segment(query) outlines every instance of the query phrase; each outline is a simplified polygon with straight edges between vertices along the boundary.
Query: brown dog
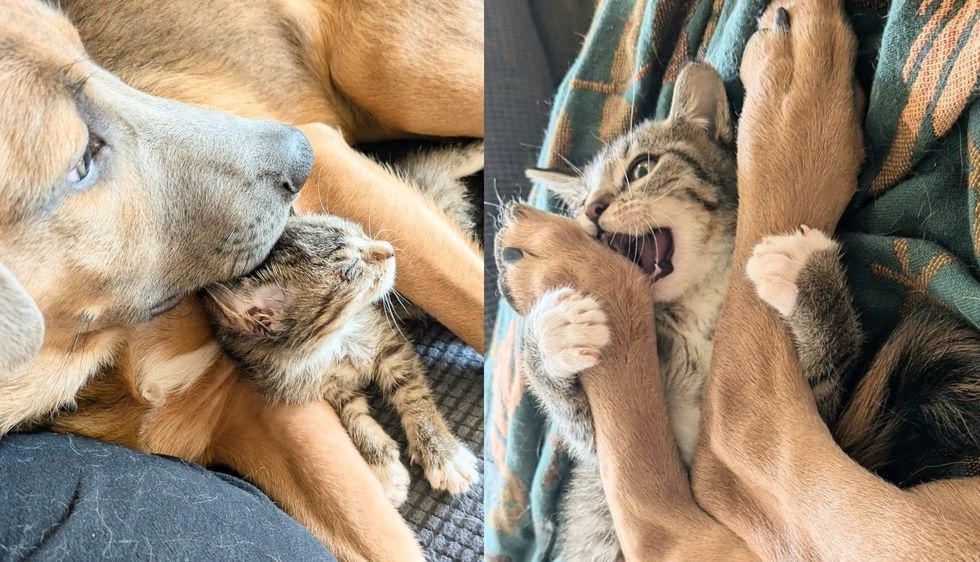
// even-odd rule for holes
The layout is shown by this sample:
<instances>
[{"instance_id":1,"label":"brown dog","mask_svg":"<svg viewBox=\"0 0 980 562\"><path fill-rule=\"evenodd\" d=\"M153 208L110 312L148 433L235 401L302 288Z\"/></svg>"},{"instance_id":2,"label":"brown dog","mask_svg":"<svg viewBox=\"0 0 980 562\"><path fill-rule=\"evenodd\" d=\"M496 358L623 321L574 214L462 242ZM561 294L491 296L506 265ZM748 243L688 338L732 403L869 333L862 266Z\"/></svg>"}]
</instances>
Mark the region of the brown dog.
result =
<instances>
[{"instance_id":1,"label":"brown dog","mask_svg":"<svg viewBox=\"0 0 980 562\"><path fill-rule=\"evenodd\" d=\"M785 327L772 309L760 301L743 271L751 251L764 236L791 231L806 223L831 232L855 189L861 150L859 122L860 97L853 84L854 39L838 1L775 2L762 18L761 29L747 47L741 71L747 93L739 130L739 215L733 273L723 316L716 330L713 368L706 391L700 444L692 468L692 494L668 429L662 388L653 384L657 362L649 289L626 260L588 239L572 220L516 206L497 244L519 248L525 257L502 272L502 282L519 311L553 286L568 285L597 297L606 313L613 338L597 366L580 377L592 411L605 490L626 560L746 560L758 558L783 560L972 559L980 552L980 479L943 480L902 491L865 470L843 452L818 416ZM791 27L774 26L773 15L779 7L788 10ZM820 123L806 127L807 118Z\"/></svg>"},{"instance_id":2,"label":"brown dog","mask_svg":"<svg viewBox=\"0 0 980 562\"><path fill-rule=\"evenodd\" d=\"M414 192L344 142L422 135L482 135L482 3L363 2L296 0L256 0L228 11L224 2L97 0L60 2L63 13L35 0L14 0L0 4L0 204L0 296L13 315L0 322L0 335L27 334L0 352L0 434L72 403L82 387L77 414L58 417L54 426L147 450L229 465L253 480L345 560L421 560L420 548L327 406L273 407L239 380L211 342L196 301L179 298L208 283L246 272L262 260L280 233L289 207L309 174L295 207L302 211L330 210L378 227L401 249L398 289L482 350L482 261L469 240ZM303 131L268 121L252 121L166 99L293 123L311 123Z\"/></svg>"}]
</instances>

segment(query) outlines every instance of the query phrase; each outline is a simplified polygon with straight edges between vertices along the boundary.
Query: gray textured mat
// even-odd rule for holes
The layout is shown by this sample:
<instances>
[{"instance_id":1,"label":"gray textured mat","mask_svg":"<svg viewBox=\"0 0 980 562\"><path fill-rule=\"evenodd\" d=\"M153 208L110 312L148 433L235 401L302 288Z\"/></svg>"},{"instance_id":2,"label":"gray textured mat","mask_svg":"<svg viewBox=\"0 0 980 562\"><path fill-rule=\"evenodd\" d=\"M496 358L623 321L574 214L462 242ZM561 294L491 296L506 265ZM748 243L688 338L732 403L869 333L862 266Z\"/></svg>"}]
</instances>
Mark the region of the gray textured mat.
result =
<instances>
[{"instance_id":1,"label":"gray textured mat","mask_svg":"<svg viewBox=\"0 0 980 562\"><path fill-rule=\"evenodd\" d=\"M467 492L456 497L432 490L418 466L409 465L408 457L403 453L402 461L409 467L412 483L407 501L401 509L402 514L416 533L429 560L435 562L467 562L483 560L483 455L482 451L483 435L483 358L440 325L434 323L409 335L429 372L429 380L437 403L450 428L478 457L479 479ZM405 440L397 415L383 403L373 400L372 405L375 415L384 428L404 446Z\"/></svg>"}]
</instances>

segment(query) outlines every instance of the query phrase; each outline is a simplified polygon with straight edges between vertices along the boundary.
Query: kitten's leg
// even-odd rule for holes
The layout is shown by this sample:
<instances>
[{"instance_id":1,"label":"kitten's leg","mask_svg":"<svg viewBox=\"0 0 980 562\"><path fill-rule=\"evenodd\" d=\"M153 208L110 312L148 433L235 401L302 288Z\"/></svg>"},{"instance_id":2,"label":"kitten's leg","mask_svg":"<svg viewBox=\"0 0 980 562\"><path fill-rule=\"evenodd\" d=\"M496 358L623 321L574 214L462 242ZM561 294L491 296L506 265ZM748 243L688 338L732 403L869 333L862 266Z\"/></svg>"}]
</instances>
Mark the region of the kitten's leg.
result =
<instances>
[{"instance_id":1,"label":"kitten's leg","mask_svg":"<svg viewBox=\"0 0 980 562\"><path fill-rule=\"evenodd\" d=\"M461 180L478 172L483 168L484 156L484 148L482 140L462 145L455 143L437 146L424 150L411 152L391 163L390 167L397 174L416 186L419 191L440 211L465 232L476 238L473 210L473 206L468 199L467 187Z\"/></svg>"},{"instance_id":2,"label":"kitten's leg","mask_svg":"<svg viewBox=\"0 0 980 562\"><path fill-rule=\"evenodd\" d=\"M397 507L403 504L407 497L410 480L409 473L399 459L400 455L399 447L396 441L390 437L371 415L367 399L363 391L349 388L333 387L325 390L325 399L333 406L356 447L381 483L389 500Z\"/></svg>"},{"instance_id":3,"label":"kitten's leg","mask_svg":"<svg viewBox=\"0 0 980 562\"><path fill-rule=\"evenodd\" d=\"M381 346L382 352L377 361L375 379L400 416L406 435L411 460L419 463L432 487L455 494L465 491L478 476L476 458L449 430L432 397L421 362L409 343L393 331Z\"/></svg>"},{"instance_id":4,"label":"kitten's leg","mask_svg":"<svg viewBox=\"0 0 980 562\"><path fill-rule=\"evenodd\" d=\"M856 359L860 350L861 332L839 260L839 245L819 230L803 226L794 234L765 237L755 248L746 265L746 274L755 286L760 298L775 308L786 321L791 330L803 373L812 390L821 416L830 426L837 418L841 405L841 380Z\"/></svg>"},{"instance_id":5,"label":"kitten's leg","mask_svg":"<svg viewBox=\"0 0 980 562\"><path fill-rule=\"evenodd\" d=\"M581 462L595 463L594 431L589 406L578 380L578 374L592 367L598 362L600 351L609 341L610 337L605 315L596 300L570 288L560 288L546 291L530 308L525 325L524 344L522 356L524 377L529 390L540 402L572 453Z\"/></svg>"}]
</instances>

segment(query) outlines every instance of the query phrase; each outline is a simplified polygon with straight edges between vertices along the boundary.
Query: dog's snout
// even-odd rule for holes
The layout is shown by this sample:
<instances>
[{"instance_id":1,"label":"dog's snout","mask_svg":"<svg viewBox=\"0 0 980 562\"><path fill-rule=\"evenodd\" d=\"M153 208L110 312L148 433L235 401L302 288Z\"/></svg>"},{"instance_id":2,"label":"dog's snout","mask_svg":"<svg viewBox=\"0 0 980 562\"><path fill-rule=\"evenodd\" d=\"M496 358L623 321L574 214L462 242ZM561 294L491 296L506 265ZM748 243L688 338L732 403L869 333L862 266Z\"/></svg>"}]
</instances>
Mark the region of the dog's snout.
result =
<instances>
[{"instance_id":1,"label":"dog's snout","mask_svg":"<svg viewBox=\"0 0 980 562\"><path fill-rule=\"evenodd\" d=\"M297 194L305 183L311 171L313 162L313 151L308 139L302 132L292 127L284 143L285 167L283 171L282 189L293 195Z\"/></svg>"}]
</instances>

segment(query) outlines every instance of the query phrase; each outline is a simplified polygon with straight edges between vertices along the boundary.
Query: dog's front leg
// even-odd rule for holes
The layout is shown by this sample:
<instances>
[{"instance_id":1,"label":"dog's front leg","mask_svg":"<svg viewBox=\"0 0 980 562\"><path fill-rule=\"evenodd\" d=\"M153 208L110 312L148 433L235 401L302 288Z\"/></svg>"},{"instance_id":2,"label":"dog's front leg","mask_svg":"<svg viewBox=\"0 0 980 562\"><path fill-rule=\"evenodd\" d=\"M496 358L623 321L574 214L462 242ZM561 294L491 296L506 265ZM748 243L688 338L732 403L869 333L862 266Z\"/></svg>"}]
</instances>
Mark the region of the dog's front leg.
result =
<instances>
[{"instance_id":1,"label":"dog's front leg","mask_svg":"<svg viewBox=\"0 0 980 562\"><path fill-rule=\"evenodd\" d=\"M342 561L390 562L423 561L424 557L414 536L388 499L379 483L354 446L335 413L325 403L297 406L273 405L242 382L230 394L221 422L213 434L213 462L228 465L257 485L288 513L309 529Z\"/></svg>"},{"instance_id":2,"label":"dog's front leg","mask_svg":"<svg viewBox=\"0 0 980 562\"><path fill-rule=\"evenodd\" d=\"M960 497L944 506L933 499L942 486L913 493L900 491L855 464L835 443L817 413L812 396L806 386L786 328L773 311L757 297L745 276L745 265L752 249L763 236L790 232L805 224L831 233L855 188L862 148L859 125L859 97L853 82L855 40L839 2L832 0L775 2L762 17L760 29L748 44L741 68L746 94L739 134L739 213L733 271L726 304L716 332L712 371L707 384L701 439L692 472L695 494L700 504L766 558L848 560L889 559L933 559L944 553L976 552L976 504L968 508Z\"/></svg>"},{"instance_id":3,"label":"dog's front leg","mask_svg":"<svg viewBox=\"0 0 980 562\"><path fill-rule=\"evenodd\" d=\"M566 286L596 301L608 325L608 342L600 348L597 362L576 375L588 400L595 432L595 445L605 492L623 553L627 560L742 560L755 558L737 537L702 511L695 503L669 426L657 359L652 296L649 282L633 264L588 236L573 220L513 203L503 213L504 224L496 240L502 292L513 307L524 315L551 289ZM590 345L572 344L567 354L583 353L594 358L595 349Z\"/></svg>"},{"instance_id":4,"label":"dog's front leg","mask_svg":"<svg viewBox=\"0 0 980 562\"><path fill-rule=\"evenodd\" d=\"M314 124L302 127L314 149L314 167L295 204L297 211L303 213L331 212L361 223L368 233L391 242L398 251L396 286L401 293L441 322L481 354L483 350L483 266L480 253L470 238L415 190L402 183L376 163L350 147L336 130L325 125Z\"/></svg>"}]
</instances>

